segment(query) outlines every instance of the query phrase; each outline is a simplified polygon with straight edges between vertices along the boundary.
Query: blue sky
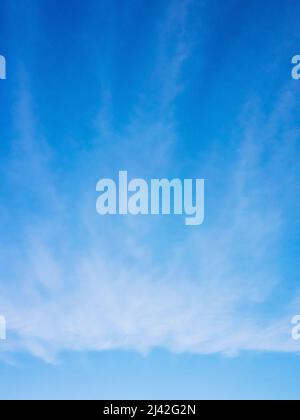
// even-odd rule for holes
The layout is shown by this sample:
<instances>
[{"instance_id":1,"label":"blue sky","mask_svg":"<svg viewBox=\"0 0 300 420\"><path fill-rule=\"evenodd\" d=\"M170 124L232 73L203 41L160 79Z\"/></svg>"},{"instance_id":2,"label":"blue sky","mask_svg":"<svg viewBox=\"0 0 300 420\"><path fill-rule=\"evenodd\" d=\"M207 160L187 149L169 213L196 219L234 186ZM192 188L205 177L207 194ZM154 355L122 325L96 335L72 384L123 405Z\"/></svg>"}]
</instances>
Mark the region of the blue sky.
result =
<instances>
[{"instance_id":1,"label":"blue sky","mask_svg":"<svg viewBox=\"0 0 300 420\"><path fill-rule=\"evenodd\" d=\"M0 164L1 172L0 197L0 311L7 319L7 340L0 343L0 398L299 398L299 343L291 338L291 318L300 312L299 263L300 201L299 134L299 83L291 78L291 57L300 53L299 2L291 0L267 2L234 0L99 1L59 0L34 0L14 2L2 0L0 11L0 53L7 59L7 80L0 82ZM116 178L119 170L127 170L131 178L204 178L206 183L205 204L206 216L203 226L187 227L178 216L99 216L96 212L96 183L101 178Z\"/></svg>"}]
</instances>

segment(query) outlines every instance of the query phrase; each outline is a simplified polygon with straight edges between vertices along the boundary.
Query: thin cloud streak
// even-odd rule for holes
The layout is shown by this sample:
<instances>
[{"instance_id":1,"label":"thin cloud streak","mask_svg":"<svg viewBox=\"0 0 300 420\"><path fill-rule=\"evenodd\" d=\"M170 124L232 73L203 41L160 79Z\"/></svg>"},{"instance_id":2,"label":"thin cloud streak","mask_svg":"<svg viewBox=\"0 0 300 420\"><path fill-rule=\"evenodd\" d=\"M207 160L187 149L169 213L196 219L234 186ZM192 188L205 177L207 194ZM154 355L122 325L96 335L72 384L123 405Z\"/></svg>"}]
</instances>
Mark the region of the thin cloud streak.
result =
<instances>
[{"instance_id":1,"label":"thin cloud streak","mask_svg":"<svg viewBox=\"0 0 300 420\"><path fill-rule=\"evenodd\" d=\"M0 349L6 353L27 352L53 363L62 351L98 351L110 349L134 350L144 353L154 348L163 348L173 352L189 352L199 354L221 353L231 356L245 350L299 352L300 345L290 339L290 313L292 302L286 302L280 314L264 315L264 308L283 279L274 261L280 250L281 231L285 221L284 201L277 201L276 197L294 191L296 180L289 177L287 162L297 164L292 145L296 129L287 136L282 135L282 128L295 106L292 95L280 95L271 115L267 117L259 105L250 104L242 111L235 124L237 143L230 164L224 168L224 190L209 191L217 197L210 202L214 209L212 219L202 228L180 232L178 241L166 228L167 238L156 235L164 222L155 218L104 220L90 215L90 193L72 210L67 206L68 198L62 194L51 165L51 149L44 139L40 150L41 131L33 117L30 89L28 85L20 91L18 121L19 133L28 133L18 142L26 152L21 161L11 163L11 174L15 174L15 168L28 168L33 183L31 193L39 203L41 211L34 212L37 216L20 226L18 249L13 251L16 267L2 269L0 307L8 320L8 339ZM97 158L105 151L117 164L109 171L114 172L121 163L129 167L134 175L143 170L143 176L180 165L169 151L178 140L175 117L169 110L180 91L179 74L189 53L186 29L186 15L191 2L182 2L182 7L165 22L165 39L161 40L162 48L157 55L157 67L162 69L157 84L169 74L168 83L161 94L158 108L150 122L142 103L137 104L135 116L129 123L124 137L112 127L109 102L114 100L111 93L107 94L108 102L99 118L100 133L87 160L92 163L88 176L83 174L79 190L92 189L89 178L100 175L96 170ZM164 53L169 34L179 29L176 52L170 60ZM12 244L8 243L0 261L11 260ZM205 165L213 170L215 164L224 167L221 161L212 160ZM169 238L167 251L157 243ZM69 221L70 212L75 211L76 226ZM270 158L261 169L266 150L270 152ZM10 178L8 182L16 186L20 180L20 173L16 179ZM109 165L101 164L101 171L109 170ZM156 154L149 160L149 153L154 149ZM279 176L274 186L273 175ZM201 174L201 166L194 171ZM123 238L119 249L118 238ZM140 162L133 161L137 154ZM11 220L16 216L12 209ZM165 118L158 118L161 112ZM249 111L253 117L248 120Z\"/></svg>"}]
</instances>

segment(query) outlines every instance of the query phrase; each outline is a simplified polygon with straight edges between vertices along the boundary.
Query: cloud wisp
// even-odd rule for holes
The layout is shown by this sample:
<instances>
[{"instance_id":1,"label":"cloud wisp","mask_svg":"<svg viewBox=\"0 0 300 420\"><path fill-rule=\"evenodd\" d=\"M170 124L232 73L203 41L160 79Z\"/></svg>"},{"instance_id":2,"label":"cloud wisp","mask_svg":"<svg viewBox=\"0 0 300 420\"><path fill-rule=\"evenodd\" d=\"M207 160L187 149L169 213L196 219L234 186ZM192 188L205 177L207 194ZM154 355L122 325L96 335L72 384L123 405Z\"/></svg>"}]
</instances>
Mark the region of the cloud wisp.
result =
<instances>
[{"instance_id":1,"label":"cloud wisp","mask_svg":"<svg viewBox=\"0 0 300 420\"><path fill-rule=\"evenodd\" d=\"M172 105L181 90L179 80L182 68L189 55L189 42L186 30L186 18L191 2L185 1L175 13L168 14L161 49L157 52L156 75L159 104L149 118L142 99L137 105L135 114L122 134L115 130L108 115L109 103L99 117L99 136L76 170L82 172L82 183L70 192L89 191L70 209L70 196L63 191L54 167L55 154L47 143L33 114L29 84L23 82L16 119L19 126L11 160L7 164L6 183L11 186L22 185L21 200L13 203L11 211L2 210L7 220L16 225L15 231L1 251L0 309L7 319L7 341L0 347L3 352L27 352L51 362L63 351L98 351L110 349L135 350L143 353L155 348L163 348L173 352L190 352L200 354L222 353L230 356L244 350L299 352L300 346L290 338L290 315L292 300L282 301L279 310L268 313L265 309L271 304L277 289L284 280L276 260L281 250L281 237L285 224L285 197L295 191L297 180L291 176L289 169L294 164L292 173L297 173L295 142L298 133L292 125L288 119L295 107L292 93L278 94L278 102L268 114L254 101L246 105L234 123L235 131L231 140L238 145L232 148L230 163L223 164L222 159L208 158L204 165L212 173L217 165L225 177L209 182L208 206L211 210L204 226L191 230L181 227L174 234L172 222L166 227L162 218L136 218L98 219L94 207L94 188L97 181L100 156L105 153L115 164L101 164L101 172L124 169L123 164L135 175L147 176L158 171L158 177L180 165L172 153L178 139ZM173 30L177 35L176 52L170 59L166 53L168 38ZM170 75L164 90L160 90L160 81L165 79ZM202 171L200 162L194 165L194 172ZM89 174L85 174L87 160L90 167ZM113 95L107 94L108 102L113 101Z\"/></svg>"}]
</instances>

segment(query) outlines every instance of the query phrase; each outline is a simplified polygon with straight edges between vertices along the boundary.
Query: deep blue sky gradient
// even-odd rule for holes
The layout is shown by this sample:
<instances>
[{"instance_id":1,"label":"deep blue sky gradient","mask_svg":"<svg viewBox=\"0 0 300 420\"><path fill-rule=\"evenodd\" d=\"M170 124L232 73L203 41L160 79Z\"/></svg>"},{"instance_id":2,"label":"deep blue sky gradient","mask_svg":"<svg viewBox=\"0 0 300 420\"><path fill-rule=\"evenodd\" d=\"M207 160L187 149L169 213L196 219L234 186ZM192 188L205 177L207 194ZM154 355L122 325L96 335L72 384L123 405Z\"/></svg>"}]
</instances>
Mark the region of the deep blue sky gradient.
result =
<instances>
[{"instance_id":1,"label":"deep blue sky gradient","mask_svg":"<svg viewBox=\"0 0 300 420\"><path fill-rule=\"evenodd\" d=\"M0 398L299 398L299 343L291 339L291 317L300 312L299 259L300 242L299 153L300 84L291 78L291 57L300 53L299 1L185 0L122 0L36 0L20 1L2 0L0 8L0 53L7 59L7 80L0 82L0 312L7 317L8 339L0 344ZM190 230L178 217L100 217L95 213L96 183L101 177L116 177L119 170L126 169L132 177L198 177L206 180L206 217L204 225Z\"/></svg>"}]
</instances>

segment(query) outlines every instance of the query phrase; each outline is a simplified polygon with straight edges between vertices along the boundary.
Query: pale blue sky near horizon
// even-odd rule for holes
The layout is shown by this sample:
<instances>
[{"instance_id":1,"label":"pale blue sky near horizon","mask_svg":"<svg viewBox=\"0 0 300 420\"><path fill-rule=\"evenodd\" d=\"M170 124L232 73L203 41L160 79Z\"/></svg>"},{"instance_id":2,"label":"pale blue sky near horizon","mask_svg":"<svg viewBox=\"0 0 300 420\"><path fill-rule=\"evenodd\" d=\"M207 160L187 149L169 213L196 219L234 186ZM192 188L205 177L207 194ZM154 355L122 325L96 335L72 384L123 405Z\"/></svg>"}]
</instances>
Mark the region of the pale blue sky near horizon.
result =
<instances>
[{"instance_id":1,"label":"pale blue sky near horizon","mask_svg":"<svg viewBox=\"0 0 300 420\"><path fill-rule=\"evenodd\" d=\"M300 53L299 4L296 0L276 0L271 2L232 0L152 0L72 0L32 0L15 2L2 0L0 7L0 53L7 59L7 80L0 80L0 311L7 319L7 340L0 342L0 398L45 399L50 398L91 399L144 398L299 399L300 342L292 339L291 317L300 313L300 240L300 145L300 82L291 79L292 57ZM96 183L101 178L117 178L119 170L127 170L130 178L205 178L205 220L203 226L187 227L181 216L99 216L96 212Z\"/></svg>"}]
</instances>

